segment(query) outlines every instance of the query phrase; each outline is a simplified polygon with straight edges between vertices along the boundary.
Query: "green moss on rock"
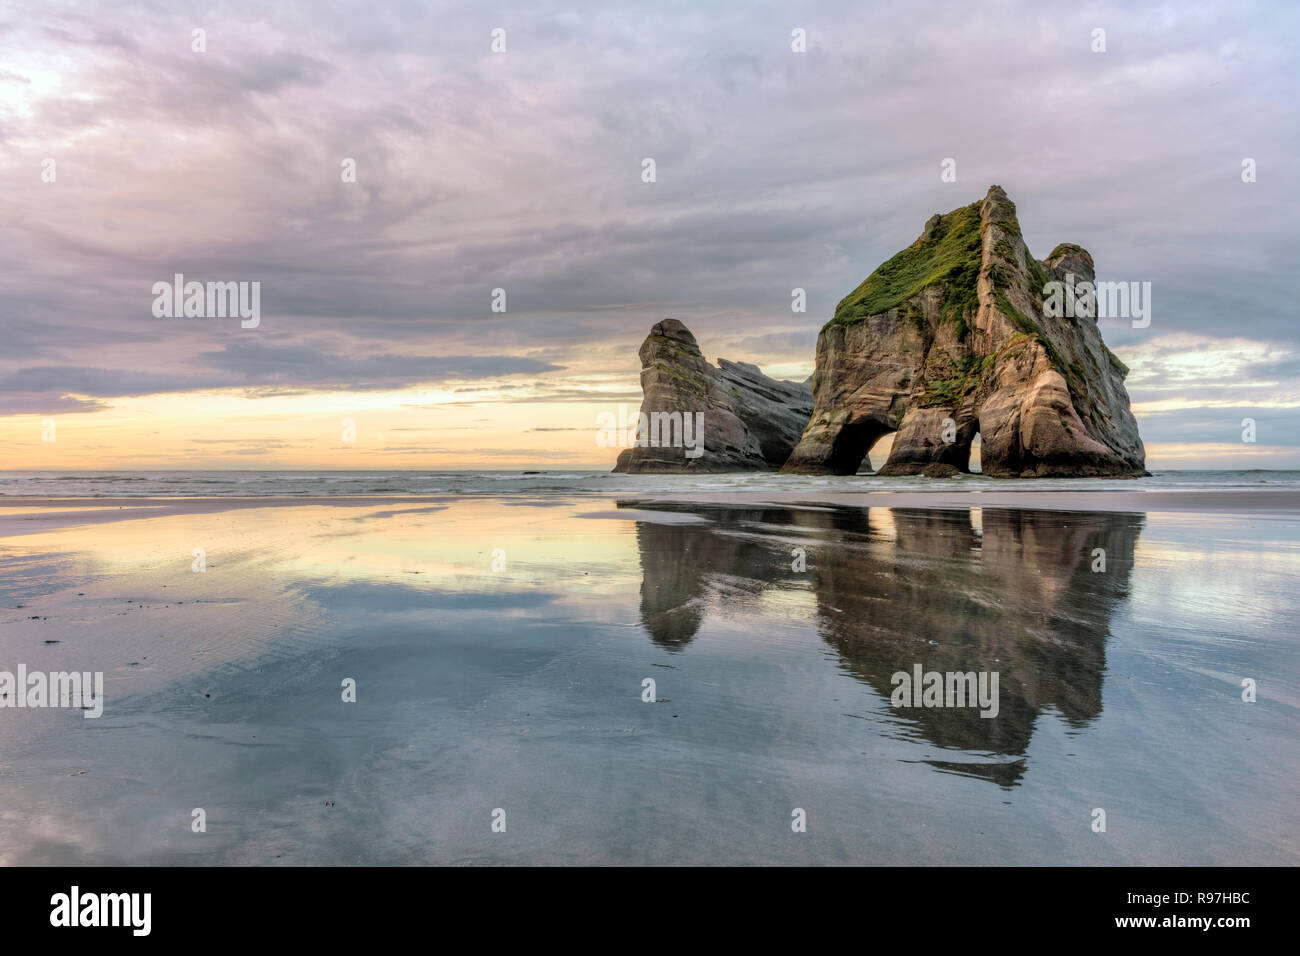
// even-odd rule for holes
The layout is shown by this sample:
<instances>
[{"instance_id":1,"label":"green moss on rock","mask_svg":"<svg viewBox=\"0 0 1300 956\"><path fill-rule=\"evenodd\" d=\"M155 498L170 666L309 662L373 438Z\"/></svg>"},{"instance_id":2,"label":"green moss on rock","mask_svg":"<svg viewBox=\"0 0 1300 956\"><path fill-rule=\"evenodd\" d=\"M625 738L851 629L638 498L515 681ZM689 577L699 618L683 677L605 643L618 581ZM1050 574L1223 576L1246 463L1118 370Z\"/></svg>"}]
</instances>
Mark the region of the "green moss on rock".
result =
<instances>
[{"instance_id":1,"label":"green moss on rock","mask_svg":"<svg viewBox=\"0 0 1300 956\"><path fill-rule=\"evenodd\" d=\"M1054 248L1045 261L1050 261L1068 253L1073 252L1088 255L1085 249L1073 243L1061 243Z\"/></svg>"},{"instance_id":2,"label":"green moss on rock","mask_svg":"<svg viewBox=\"0 0 1300 956\"><path fill-rule=\"evenodd\" d=\"M997 304L1002 312L1019 332L1041 337L1041 329L1039 325L1015 307L1004 294L997 294Z\"/></svg>"},{"instance_id":3,"label":"green moss on rock","mask_svg":"<svg viewBox=\"0 0 1300 956\"><path fill-rule=\"evenodd\" d=\"M1025 267L1035 290L1040 293L1042 293L1049 280L1047 275L1040 262L1033 257L1026 247L1025 254Z\"/></svg>"},{"instance_id":4,"label":"green moss on rock","mask_svg":"<svg viewBox=\"0 0 1300 956\"><path fill-rule=\"evenodd\" d=\"M989 278L995 291L999 291L1009 288L1013 279L1013 273L1009 267L1000 263L992 263L987 270Z\"/></svg>"},{"instance_id":5,"label":"green moss on rock","mask_svg":"<svg viewBox=\"0 0 1300 956\"><path fill-rule=\"evenodd\" d=\"M945 293L941 309L946 317L958 317L977 308L976 282L981 266L980 204L976 202L944 215L926 237L921 238L880 266L852 293L840 302L830 324L851 324L870 316L882 314L898 306L927 287L944 285Z\"/></svg>"},{"instance_id":6,"label":"green moss on rock","mask_svg":"<svg viewBox=\"0 0 1300 956\"><path fill-rule=\"evenodd\" d=\"M1128 366L1124 363L1107 347L1103 343L1102 347L1110 364L1123 376L1127 376L1130 370Z\"/></svg>"},{"instance_id":7,"label":"green moss on rock","mask_svg":"<svg viewBox=\"0 0 1300 956\"><path fill-rule=\"evenodd\" d=\"M986 369L984 359L979 356L970 356L950 363L950 374L943 378L938 378L927 381L921 403L922 407L955 407L965 395L979 386L982 382Z\"/></svg>"}]
</instances>

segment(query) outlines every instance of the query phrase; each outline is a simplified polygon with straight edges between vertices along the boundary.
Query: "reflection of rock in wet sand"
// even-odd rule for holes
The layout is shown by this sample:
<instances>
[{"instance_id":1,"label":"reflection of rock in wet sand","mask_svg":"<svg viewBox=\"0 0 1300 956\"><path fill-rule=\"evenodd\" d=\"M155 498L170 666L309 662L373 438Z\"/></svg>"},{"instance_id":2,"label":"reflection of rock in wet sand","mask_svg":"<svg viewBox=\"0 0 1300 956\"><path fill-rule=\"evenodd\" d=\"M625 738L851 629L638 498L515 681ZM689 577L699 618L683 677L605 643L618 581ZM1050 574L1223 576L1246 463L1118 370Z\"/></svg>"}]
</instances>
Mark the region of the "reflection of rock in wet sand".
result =
<instances>
[{"instance_id":1,"label":"reflection of rock in wet sand","mask_svg":"<svg viewBox=\"0 0 1300 956\"><path fill-rule=\"evenodd\" d=\"M1050 707L1078 727L1099 716L1110 616L1126 592L1141 517L1100 513L1035 512L985 509L980 534L966 512L892 511L896 539L892 544L832 549L816 566L815 586L821 635L838 649L848 669L887 696L892 690L891 675L920 664L924 671L1000 673L1000 713L996 719L981 718L976 708L910 708L898 710L924 738L941 747L1019 755L1025 753L1037 714ZM1105 549L1107 571L1092 573L1093 549ZM1005 774L1005 764L983 768L994 779ZM840 520L867 520L861 513Z\"/></svg>"},{"instance_id":2,"label":"reflection of rock in wet sand","mask_svg":"<svg viewBox=\"0 0 1300 956\"><path fill-rule=\"evenodd\" d=\"M664 525L639 522L636 531L643 572L640 609L643 624L655 642L669 648L679 648L693 639L703 620L704 567L709 563L702 555L721 543L709 533L702 533L697 527Z\"/></svg>"},{"instance_id":3,"label":"reflection of rock in wet sand","mask_svg":"<svg viewBox=\"0 0 1300 956\"><path fill-rule=\"evenodd\" d=\"M696 512L710 519L710 525L673 525L639 522L636 530L642 566L641 613L643 623L654 642L672 649L683 647L695 637L705 614L706 592L723 588L760 590L784 578L795 584L807 577L790 572L790 559L782 559L779 546L769 535L780 532L778 526L795 524L802 513L783 508L761 509L734 509L708 508Z\"/></svg>"},{"instance_id":4,"label":"reflection of rock in wet sand","mask_svg":"<svg viewBox=\"0 0 1300 956\"><path fill-rule=\"evenodd\" d=\"M713 522L707 526L637 525L643 575L641 606L643 622L655 642L678 649L693 639L717 590L811 585L816 597L818 631L838 652L845 670L889 698L892 674L921 665L925 672L999 671L998 717L980 718L978 708L902 708L894 711L924 739L943 748L1017 756L1025 753L1037 714L1050 707L1072 725L1081 727L1101 714L1106 642L1111 615L1126 595L1134 548L1143 520L1139 515L1004 510L962 511L681 507ZM934 760L938 769L983 776L1009 787L1024 773L1022 761L975 764ZM790 550L796 543L808 547L808 572L790 570ZM1093 573L1093 549L1105 550L1106 571Z\"/></svg>"}]
</instances>

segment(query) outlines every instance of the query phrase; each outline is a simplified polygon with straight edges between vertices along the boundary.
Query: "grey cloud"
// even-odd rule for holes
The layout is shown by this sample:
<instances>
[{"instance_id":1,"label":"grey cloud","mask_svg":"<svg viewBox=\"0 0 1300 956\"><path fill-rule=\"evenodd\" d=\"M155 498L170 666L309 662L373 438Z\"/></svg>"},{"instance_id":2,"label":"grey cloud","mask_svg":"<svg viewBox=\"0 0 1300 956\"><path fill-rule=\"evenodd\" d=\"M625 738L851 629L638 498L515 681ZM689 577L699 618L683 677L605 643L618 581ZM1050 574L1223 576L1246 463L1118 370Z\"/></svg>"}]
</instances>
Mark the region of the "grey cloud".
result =
<instances>
[{"instance_id":1,"label":"grey cloud","mask_svg":"<svg viewBox=\"0 0 1300 956\"><path fill-rule=\"evenodd\" d=\"M0 359L0 411L67 390L101 397L222 385L270 395L298 389L396 387L416 381L586 368L636 377L635 348L654 320L680 315L709 353L739 360L809 361L819 326L873 268L917 237L927 216L978 199L993 181L1009 189L1034 254L1071 240L1091 250L1101 277L1153 282L1155 314L1150 330L1108 324L1105 338L1121 353L1172 331L1296 346L1292 284L1300 240L1294 217L1300 186L1287 171L1300 143L1289 113L1300 89L1294 44L1300 11L1280 5L1201 4L1171 17L1162 3L1107 3L1065 12L1025 0L982 9L966 4L761 6L676 4L655 11L620 2L578 12L508 3L492 12L509 30L509 54L492 57L483 15L473 3L402 5L281 3L271 30L250 30L262 13L251 0L222 6L205 17L210 53L189 54L190 14L180 9L114 7L108 15L56 0L0 37L7 87L32 87L24 49L75 60L96 100L66 87L26 115L0 113L0 169L14 188L0 250L7 267L0 322L24 322ZM201 279L255 279L264 282L264 327L300 339L261 350L239 343L214 351L194 332L177 344L162 340L142 289L177 270ZM79 143L60 154L60 183L43 189L35 177L47 143ZM327 333L348 341L358 358L300 342ZM1104 56L1088 51L1089 31L1104 22L1112 43ZM809 28L809 53L789 52L791 24ZM510 312L489 313L489 291L507 288ZM807 289L808 314L788 311L792 286ZM340 183L339 160L357 158L359 182ZM958 183L939 183L939 161L957 158ZM1240 182L1241 157L1259 160L1259 182ZM658 183L639 182L642 157L658 160ZM580 389L558 388L548 401L589 401ZM1294 384L1294 363L1279 363L1273 374ZM136 352L100 352L134 336Z\"/></svg>"},{"instance_id":2,"label":"grey cloud","mask_svg":"<svg viewBox=\"0 0 1300 956\"><path fill-rule=\"evenodd\" d=\"M1239 444L1244 455L1250 452L1251 444L1242 442L1244 418L1254 419L1257 445L1300 447L1300 430L1295 426L1300 417L1300 408L1273 408L1243 405L1235 407L1220 407L1205 409L1189 409L1145 415L1142 421L1142 437L1148 445L1159 442L1202 442Z\"/></svg>"},{"instance_id":3,"label":"grey cloud","mask_svg":"<svg viewBox=\"0 0 1300 956\"><path fill-rule=\"evenodd\" d=\"M505 375L559 371L564 367L539 360L512 356L441 356L395 355L352 356L326 353L307 347L239 342L199 354L191 371L157 372L77 366L33 366L0 374L0 395L14 397L17 404L44 410L68 393L106 398L229 387L248 386L250 394L294 394L312 389L375 390L450 379L494 378ZM95 403L79 402L80 410L92 410Z\"/></svg>"},{"instance_id":4,"label":"grey cloud","mask_svg":"<svg viewBox=\"0 0 1300 956\"><path fill-rule=\"evenodd\" d=\"M0 393L0 414L9 415L53 415L102 411L110 407L108 403L92 399L80 399L68 396L45 393Z\"/></svg>"},{"instance_id":5,"label":"grey cloud","mask_svg":"<svg viewBox=\"0 0 1300 956\"><path fill-rule=\"evenodd\" d=\"M368 389L391 388L414 383L451 379L485 378L512 374L560 371L563 366L528 358L507 356L430 356L390 354L360 357L322 353L303 347L266 345L240 341L216 351L202 353L198 358L202 364L222 371L227 384L295 382L299 384L349 389Z\"/></svg>"}]
</instances>

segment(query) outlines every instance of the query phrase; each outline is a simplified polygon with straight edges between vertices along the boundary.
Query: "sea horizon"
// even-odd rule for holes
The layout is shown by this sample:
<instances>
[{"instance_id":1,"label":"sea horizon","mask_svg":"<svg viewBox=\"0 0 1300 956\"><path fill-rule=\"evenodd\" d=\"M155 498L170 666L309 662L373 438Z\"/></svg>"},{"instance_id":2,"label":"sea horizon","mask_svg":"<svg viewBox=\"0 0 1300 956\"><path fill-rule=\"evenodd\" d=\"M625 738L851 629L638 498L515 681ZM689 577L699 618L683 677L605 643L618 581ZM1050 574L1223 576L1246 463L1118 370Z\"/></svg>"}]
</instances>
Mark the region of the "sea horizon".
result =
<instances>
[{"instance_id":1,"label":"sea horizon","mask_svg":"<svg viewBox=\"0 0 1300 956\"><path fill-rule=\"evenodd\" d=\"M1145 478L1057 478L1011 479L985 477L977 472L940 480L911 475L883 477L869 473L850 476L800 476L767 472L658 475L627 475L592 469L277 469L166 469L0 470L0 498L204 496L489 495L603 495L790 494L831 495L864 492L947 493L1049 492L1144 493L1169 491L1300 490L1300 470L1280 469L1201 470L1195 469L1157 469Z\"/></svg>"}]
</instances>

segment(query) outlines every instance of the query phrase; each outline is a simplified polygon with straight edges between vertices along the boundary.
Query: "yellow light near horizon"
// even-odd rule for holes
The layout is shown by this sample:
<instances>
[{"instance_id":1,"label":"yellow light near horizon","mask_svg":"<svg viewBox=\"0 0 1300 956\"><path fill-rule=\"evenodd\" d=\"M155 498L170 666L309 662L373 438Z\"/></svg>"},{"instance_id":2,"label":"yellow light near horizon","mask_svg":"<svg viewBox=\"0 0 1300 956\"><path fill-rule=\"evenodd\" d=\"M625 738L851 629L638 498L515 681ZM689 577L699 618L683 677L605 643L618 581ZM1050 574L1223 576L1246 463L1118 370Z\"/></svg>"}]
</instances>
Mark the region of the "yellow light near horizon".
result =
<instances>
[{"instance_id":1,"label":"yellow light near horizon","mask_svg":"<svg viewBox=\"0 0 1300 956\"><path fill-rule=\"evenodd\" d=\"M612 467L618 451L596 444L596 414L618 407L616 402L507 402L487 390L467 396L449 387L382 392L323 392L247 397L244 393L225 391L113 399L111 410L46 416L24 415L0 418L0 468L24 470L152 468L204 469L329 468L483 469L546 466L603 469ZM54 441L42 441L47 422L53 422Z\"/></svg>"},{"instance_id":2,"label":"yellow light near horizon","mask_svg":"<svg viewBox=\"0 0 1300 956\"><path fill-rule=\"evenodd\" d=\"M634 378L583 371L561 380L548 377L545 386L519 379L471 380L381 391L226 389L103 399L102 411L0 416L0 470L163 469L192 470L338 469L466 470L581 469L603 471L612 468L619 450L596 444L597 416L623 405L634 415L640 403L628 397L637 388ZM1223 442L1147 442L1148 467L1298 467L1300 452L1290 447ZM1142 428L1144 417L1190 410L1236 408L1242 401L1233 397L1194 399L1172 394L1136 401L1132 406ZM1283 391L1249 403L1259 409L1300 409L1300 395ZM870 451L871 465L879 469L890 453L894 436L886 435ZM591 392L591 402L547 400L556 388ZM1257 357L1270 354L1263 345L1248 349L1239 344L1225 351ZM770 366L771 372L794 380L797 364ZM971 467L979 469L979 441L972 448ZM55 442L43 441L47 423L53 424ZM1146 396L1159 395L1163 387L1144 389Z\"/></svg>"}]
</instances>

